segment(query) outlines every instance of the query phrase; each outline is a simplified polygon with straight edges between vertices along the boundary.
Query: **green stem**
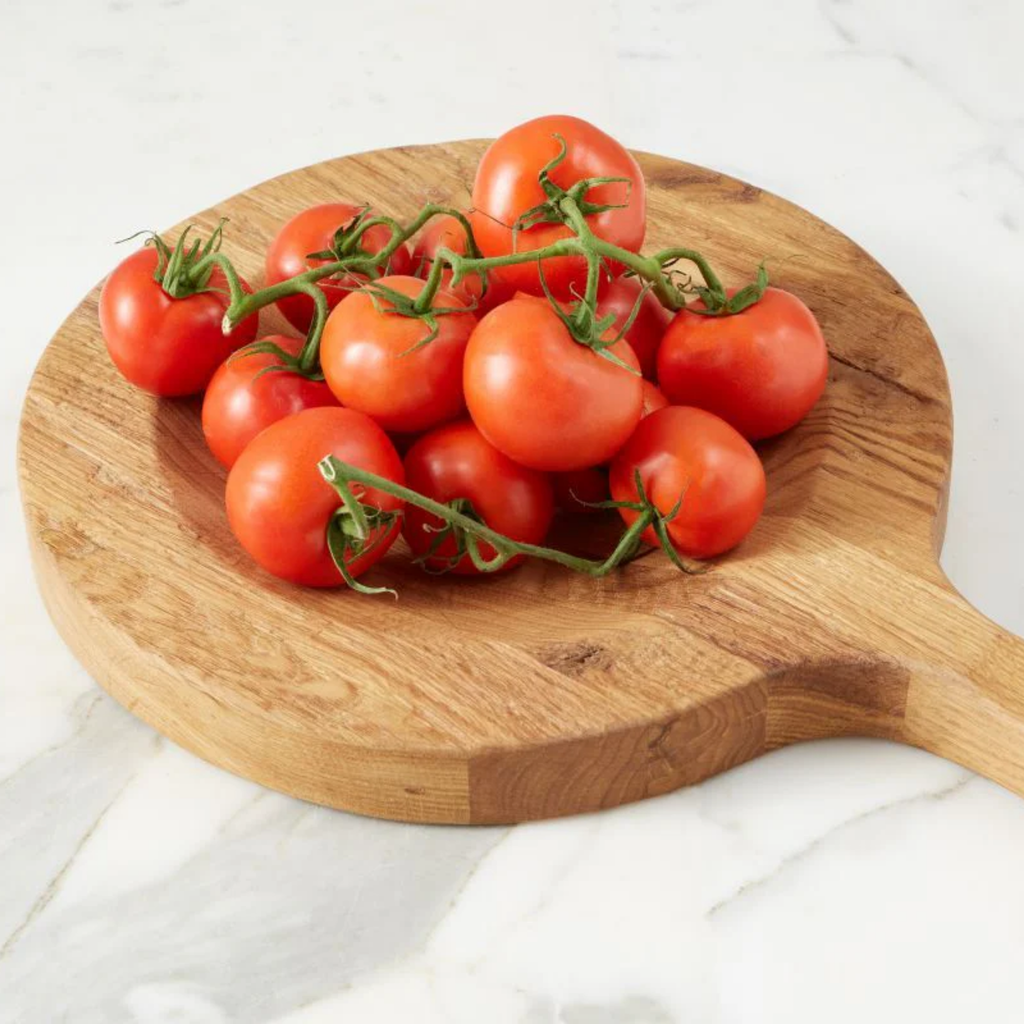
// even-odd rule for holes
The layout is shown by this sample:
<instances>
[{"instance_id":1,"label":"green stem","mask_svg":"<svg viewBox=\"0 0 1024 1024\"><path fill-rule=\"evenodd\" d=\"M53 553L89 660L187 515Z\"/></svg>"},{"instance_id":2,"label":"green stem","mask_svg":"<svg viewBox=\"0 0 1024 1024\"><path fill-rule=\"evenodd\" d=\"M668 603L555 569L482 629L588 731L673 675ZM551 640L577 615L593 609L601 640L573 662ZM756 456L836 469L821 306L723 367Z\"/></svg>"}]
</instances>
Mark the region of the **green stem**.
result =
<instances>
[{"instance_id":1,"label":"green stem","mask_svg":"<svg viewBox=\"0 0 1024 1024\"><path fill-rule=\"evenodd\" d=\"M305 373L311 373L317 366L321 336L330 312L326 294L314 284L303 284L301 290L311 298L314 303L314 316L306 340L299 357L299 369Z\"/></svg>"},{"instance_id":2,"label":"green stem","mask_svg":"<svg viewBox=\"0 0 1024 1024\"><path fill-rule=\"evenodd\" d=\"M595 236L595 247L602 256L625 266L643 280L651 283L653 292L664 306L674 312L686 305L686 297L665 274L656 258L649 257L618 247Z\"/></svg>"},{"instance_id":3,"label":"green stem","mask_svg":"<svg viewBox=\"0 0 1024 1024\"><path fill-rule=\"evenodd\" d=\"M572 197L567 195L560 201L559 206L569 225L575 233L587 260L588 268L584 304L591 313L596 312L597 293L599 282L600 256L594 244L596 239L578 205Z\"/></svg>"},{"instance_id":4,"label":"green stem","mask_svg":"<svg viewBox=\"0 0 1024 1024\"><path fill-rule=\"evenodd\" d=\"M703 255L694 250L682 247L672 247L656 254L650 259L660 267L667 262L684 259L695 264L700 272L708 289L716 299L723 303L727 300L726 290L706 259Z\"/></svg>"},{"instance_id":5,"label":"green stem","mask_svg":"<svg viewBox=\"0 0 1024 1024\"><path fill-rule=\"evenodd\" d=\"M472 273L485 277L492 269L564 256L583 256L589 264L584 305L592 311L595 307L602 259L621 264L651 285L651 289L665 308L675 311L686 305L686 295L664 271L663 264L673 260L686 258L697 266L714 300L726 301L726 293L719 279L704 257L693 249L671 248L649 257L624 249L596 236L591 230L575 199L568 194L560 202L560 207L574 235L541 248L488 257L458 254L444 246L436 251L425 286L413 306L420 314L430 309L441 283L445 268L450 266L456 283ZM374 218L359 226L356 239L372 224L385 224L392 229L392 238L384 249L371 256L360 254L314 267L294 277L250 294L244 293L226 257L214 253L198 262L197 268L214 261L224 269L231 289L231 302L224 319L225 331L264 306L299 292L314 295L308 287L325 278L343 273L362 273L372 276L376 268L433 216L444 214L455 216L465 228L472 252L477 252L470 223L459 211L436 204L428 204L404 230L391 218ZM303 353L303 363L312 368L319 341L318 337L308 343Z\"/></svg>"},{"instance_id":6,"label":"green stem","mask_svg":"<svg viewBox=\"0 0 1024 1024\"><path fill-rule=\"evenodd\" d=\"M201 281L206 273L214 266L219 267L223 273L228 284L230 300L230 306L234 306L242 302L246 296L241 280L229 258L225 254L218 252L213 252L198 261L192 268L189 276L193 282Z\"/></svg>"},{"instance_id":7,"label":"green stem","mask_svg":"<svg viewBox=\"0 0 1024 1024\"><path fill-rule=\"evenodd\" d=\"M520 554L557 563L573 570L597 577L605 576L633 553L643 532L655 520L656 514L651 506L638 507L638 517L623 533L613 552L604 560L585 559L557 550L514 540L491 529L479 521L393 481L339 460L333 456L327 456L317 465L325 480L337 489L347 507L346 494L352 495L348 485L353 482L389 494L417 507L462 530L470 536L486 542L504 558L494 560L494 568L500 567L511 555Z\"/></svg>"},{"instance_id":8,"label":"green stem","mask_svg":"<svg viewBox=\"0 0 1024 1024\"><path fill-rule=\"evenodd\" d=\"M458 254L444 246L436 251L427 280L426 286L417 298L416 305L421 312L429 308L441 283L443 272L446 265L452 269L454 282L460 280L466 276L475 273L483 275L494 268L533 262L560 256L585 254L581 242L576 238L567 238L536 250L520 251L500 256L472 258Z\"/></svg>"}]
</instances>

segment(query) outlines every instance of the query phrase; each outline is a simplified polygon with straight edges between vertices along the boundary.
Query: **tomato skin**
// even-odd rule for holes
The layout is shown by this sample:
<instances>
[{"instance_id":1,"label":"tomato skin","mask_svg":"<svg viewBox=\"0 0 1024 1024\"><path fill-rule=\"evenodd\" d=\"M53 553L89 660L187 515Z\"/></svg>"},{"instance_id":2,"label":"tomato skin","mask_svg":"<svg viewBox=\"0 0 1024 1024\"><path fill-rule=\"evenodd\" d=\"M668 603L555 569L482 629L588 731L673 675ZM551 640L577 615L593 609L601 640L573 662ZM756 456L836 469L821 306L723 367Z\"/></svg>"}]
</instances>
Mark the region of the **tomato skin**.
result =
<instances>
[{"instance_id":1,"label":"tomato skin","mask_svg":"<svg viewBox=\"0 0 1024 1024\"><path fill-rule=\"evenodd\" d=\"M828 350L817 320L800 299L786 291L769 286L760 301L737 314L712 318L686 310L680 311L668 327L658 353L658 378L661 388L672 403L696 405L721 416L751 441L773 436L794 426L809 412L824 390L828 371Z\"/></svg>"},{"instance_id":2,"label":"tomato skin","mask_svg":"<svg viewBox=\"0 0 1024 1024\"><path fill-rule=\"evenodd\" d=\"M651 291L647 291L640 303L637 317L625 335L639 360L641 371L646 379L653 380L655 376L657 351L672 316ZM636 277L616 277L609 280L605 279L599 287L597 307L598 318L613 312L615 316L614 330L618 332L627 320L642 290L642 285Z\"/></svg>"},{"instance_id":3,"label":"tomato skin","mask_svg":"<svg viewBox=\"0 0 1024 1024\"><path fill-rule=\"evenodd\" d=\"M488 313L473 332L465 356L464 387L469 414L483 435L496 447L521 465L544 471L569 471L605 463L627 440L639 420L642 403L642 378L576 342L549 303L523 296L512 299ZM621 340L610 350L629 366L638 368L636 357L627 342Z\"/></svg>"},{"instance_id":4,"label":"tomato skin","mask_svg":"<svg viewBox=\"0 0 1024 1024\"><path fill-rule=\"evenodd\" d=\"M648 380L644 380L642 386L643 398L641 418L642 419L670 404L668 399L659 388Z\"/></svg>"},{"instance_id":5,"label":"tomato skin","mask_svg":"<svg viewBox=\"0 0 1024 1024\"><path fill-rule=\"evenodd\" d=\"M546 475L518 465L491 445L470 421L462 421L440 427L421 437L408 452L404 461L407 483L410 488L443 503L466 497L484 523L500 533L520 542L538 544L543 541L553 517L553 498L551 482ZM444 525L439 518L409 504L404 515L403 534L417 557L428 551L435 535L432 531ZM426 566L436 572L444 569L456 550L453 540L448 537ZM480 572L466 554L450 571L462 575L476 575ZM481 542L481 552L486 559L497 554L490 545ZM522 561L522 556L516 556L501 567L507 570Z\"/></svg>"},{"instance_id":6,"label":"tomato skin","mask_svg":"<svg viewBox=\"0 0 1024 1024\"><path fill-rule=\"evenodd\" d=\"M337 400L324 382L311 380L295 373L282 371L259 372L270 366L279 365L280 360L271 353L239 352L225 361L214 374L206 390L202 408L202 427L208 447L220 463L230 469L246 446L255 436L272 423L308 408L338 405ZM272 335L263 340L273 342L290 355L297 356L305 343L301 340L281 335Z\"/></svg>"},{"instance_id":7,"label":"tomato skin","mask_svg":"<svg viewBox=\"0 0 1024 1024\"><path fill-rule=\"evenodd\" d=\"M267 287L282 281L328 261L307 259L308 254L329 249L338 228L351 221L362 211L364 207L348 203L327 203L308 208L298 213L282 226L268 248L265 262ZM311 297L300 293L278 300L277 305L288 321L303 334L307 333L311 325L315 307ZM353 274L341 279L325 279L316 283L328 299L328 308L332 309L366 278ZM377 225L370 228L361 236L360 247L371 253L379 252L390 242L391 232L386 225ZM398 274L410 273L413 265L412 256L404 243L392 255L388 272Z\"/></svg>"},{"instance_id":8,"label":"tomato skin","mask_svg":"<svg viewBox=\"0 0 1024 1024\"><path fill-rule=\"evenodd\" d=\"M583 177L618 176L629 178L633 187L620 182L595 187L586 195L589 202L627 205L588 216L589 227L602 239L632 251L640 251L646 228L646 190L642 173L634 157L614 139L582 119L564 115L551 115L534 119L511 129L491 144L478 165L472 193L472 223L476 240L484 256L506 255L514 251L534 250L573 235L567 225L543 224L518 232L514 241L512 227L520 216L547 199L537 179L541 169L559 153L558 133L566 140L567 156L549 177L566 190ZM587 272L583 257L559 257L544 261L544 278L554 294L567 297L573 283L581 291ZM536 261L491 270L489 281L509 294L519 289L538 295L544 294Z\"/></svg>"},{"instance_id":9,"label":"tomato skin","mask_svg":"<svg viewBox=\"0 0 1024 1024\"><path fill-rule=\"evenodd\" d=\"M462 366L468 340L477 322L471 312L438 315L438 335L434 340L414 351L410 351L431 332L423 321L387 312L387 301L377 298L385 311L377 310L374 297L364 290L351 293L329 317L321 340L320 361L327 383L342 405L365 412L389 432L416 433L453 419L463 411ZM380 278L378 283L415 299L422 291L426 282L414 277L392 276ZM462 300L442 290L437 293L434 304L439 307L464 307Z\"/></svg>"},{"instance_id":10,"label":"tomato skin","mask_svg":"<svg viewBox=\"0 0 1024 1024\"><path fill-rule=\"evenodd\" d=\"M765 500L766 484L763 466L750 444L724 420L704 410L692 407L668 406L645 418L611 465L610 480L612 496L617 501L638 501L634 472L638 469L648 497L663 514L669 514L682 496L678 514L667 524L671 542L682 554L697 558L709 558L735 547L750 532L760 516ZM637 512L622 507L619 511L628 525L637 518ZM658 543L652 529L645 530L644 541L653 544Z\"/></svg>"},{"instance_id":11,"label":"tomato skin","mask_svg":"<svg viewBox=\"0 0 1024 1024\"><path fill-rule=\"evenodd\" d=\"M344 583L327 547L326 530L335 510L343 503L335 491L322 477L316 465L327 454L401 484L405 480L401 461L384 432L364 414L338 407L322 407L305 410L272 424L255 437L235 462L227 478L226 503L229 524L242 546L265 570L287 581L312 587L332 587ZM386 532L378 531L382 539L372 550L347 563L352 576L358 576L381 558L396 537L401 524L397 520ZM364 500L384 510L399 510L403 503L398 499L373 489L365 489Z\"/></svg>"},{"instance_id":12,"label":"tomato skin","mask_svg":"<svg viewBox=\"0 0 1024 1024\"><path fill-rule=\"evenodd\" d=\"M465 255L467 239L463 226L454 216L441 215L431 219L419 237L413 250L412 263L417 275L426 279L429 274L434 256L439 248L444 247L460 255ZM469 274L455 287L451 286L452 271L446 268L442 273L442 287L458 297L469 307L480 300L484 290L483 282L478 274Z\"/></svg>"},{"instance_id":13,"label":"tomato skin","mask_svg":"<svg viewBox=\"0 0 1024 1024\"><path fill-rule=\"evenodd\" d=\"M594 514L602 510L592 506L610 498L607 470L602 467L589 467L568 472L553 474L552 478L556 507L564 512L585 515Z\"/></svg>"},{"instance_id":14,"label":"tomato skin","mask_svg":"<svg viewBox=\"0 0 1024 1024\"><path fill-rule=\"evenodd\" d=\"M120 262L104 284L99 301L99 323L110 357L123 376L133 384L156 395L170 397L201 393L219 365L236 349L254 340L258 327L258 313L247 318L225 337L221 326L228 304L226 281L218 268L210 278L210 286L224 290L203 292L179 299L171 298L153 276L159 259L156 249L146 246ZM243 282L246 291L252 290Z\"/></svg>"}]
</instances>

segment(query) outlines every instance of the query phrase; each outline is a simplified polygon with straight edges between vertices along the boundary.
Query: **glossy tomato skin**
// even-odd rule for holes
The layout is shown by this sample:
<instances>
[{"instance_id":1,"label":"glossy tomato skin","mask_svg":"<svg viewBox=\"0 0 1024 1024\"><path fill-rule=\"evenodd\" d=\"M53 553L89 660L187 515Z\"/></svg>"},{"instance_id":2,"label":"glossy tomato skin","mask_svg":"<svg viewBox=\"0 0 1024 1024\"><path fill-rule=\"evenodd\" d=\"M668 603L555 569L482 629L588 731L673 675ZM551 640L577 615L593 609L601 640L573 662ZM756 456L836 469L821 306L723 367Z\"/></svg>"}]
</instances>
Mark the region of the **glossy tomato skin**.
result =
<instances>
[{"instance_id":1,"label":"glossy tomato skin","mask_svg":"<svg viewBox=\"0 0 1024 1024\"><path fill-rule=\"evenodd\" d=\"M809 412L824 390L828 371L828 353L823 335L811 311L794 294L770 286L759 301L736 315L710 318L687 310L680 311L668 327L658 353L658 378L661 388L672 403L696 405L723 417L751 441L773 436L794 426Z\"/></svg>"},{"instance_id":2,"label":"glossy tomato skin","mask_svg":"<svg viewBox=\"0 0 1024 1024\"><path fill-rule=\"evenodd\" d=\"M209 448L220 463L230 469L248 443L259 433L274 422L308 408L338 405L337 400L324 381L314 381L295 373L284 371L260 372L281 363L278 357L270 353L242 351L231 356L217 369L206 390L202 408L202 427ZM297 356L304 345L301 340L281 335L273 335L266 338L291 355Z\"/></svg>"},{"instance_id":3,"label":"glossy tomato skin","mask_svg":"<svg viewBox=\"0 0 1024 1024\"><path fill-rule=\"evenodd\" d=\"M667 398L659 388L648 380L644 380L642 386L643 398L641 418L644 418L664 407L670 404Z\"/></svg>"},{"instance_id":4,"label":"glossy tomato skin","mask_svg":"<svg viewBox=\"0 0 1024 1024\"><path fill-rule=\"evenodd\" d=\"M542 224L519 232L514 240L512 227L520 216L547 199L537 178L542 168L559 153L558 133L567 143L567 157L551 174L551 180L566 190L582 178L609 176L627 177L633 185L615 183L594 187L585 198L594 203L626 204L622 207L588 216L589 226L600 238L632 251L640 251L646 228L646 191L642 172L632 155L614 139L582 119L564 115L550 115L531 120L506 132L487 149L478 166L472 193L473 212L471 219L477 243L485 257L540 248L573 234L564 224ZM544 278L555 295L567 296L573 283L581 290L586 276L586 262L580 257L558 257L544 262ZM536 261L492 270L489 281L509 294L519 289L538 295L544 294Z\"/></svg>"},{"instance_id":5,"label":"glossy tomato skin","mask_svg":"<svg viewBox=\"0 0 1024 1024\"><path fill-rule=\"evenodd\" d=\"M667 525L673 545L684 555L699 558L713 557L738 545L761 517L767 487L763 467L754 449L735 429L715 415L693 407L668 406L646 417L611 465L610 480L612 496L617 501L637 501L634 473L638 469L647 495L664 515L670 513L682 495L678 513ZM632 524L638 513L628 509L619 510L625 521ZM648 528L643 540L656 545L655 533Z\"/></svg>"},{"instance_id":6,"label":"glossy tomato skin","mask_svg":"<svg viewBox=\"0 0 1024 1024\"><path fill-rule=\"evenodd\" d=\"M269 246L266 256L266 286L273 285L327 261L306 259L310 253L329 250L337 230L354 219L364 208L351 203L328 203L311 207L298 213L283 225ZM302 333L308 332L314 315L314 301L305 294L297 294L278 300L277 305L288 321ZM329 309L333 308L364 280L360 275L349 275L343 279L324 279L317 283L327 298ZM390 242L391 232L384 224L368 228L360 239L361 248L370 253L377 253ZM402 275L411 272L413 261L408 248L403 243L391 257L389 272Z\"/></svg>"},{"instance_id":7,"label":"glossy tomato skin","mask_svg":"<svg viewBox=\"0 0 1024 1024\"><path fill-rule=\"evenodd\" d=\"M645 379L654 380L658 347L672 318L672 314L663 306L651 291L647 291L642 300L636 318L625 335L636 355ZM599 317L612 313L616 317L614 328L616 332L625 324L641 293L642 286L636 277L616 277L602 282L598 294L597 313Z\"/></svg>"},{"instance_id":8,"label":"glossy tomato skin","mask_svg":"<svg viewBox=\"0 0 1024 1024\"><path fill-rule=\"evenodd\" d=\"M153 277L159 259L155 249L147 246L128 257L110 274L100 294L99 315L101 329L110 357L123 376L131 383L154 394L169 397L191 395L202 391L219 365L236 349L254 340L258 327L258 313L246 318L226 337L222 331L222 321L228 305L226 281L217 269L208 283L215 289L178 299L170 297ZM252 290L243 282L246 291Z\"/></svg>"},{"instance_id":9,"label":"glossy tomato skin","mask_svg":"<svg viewBox=\"0 0 1024 1024\"><path fill-rule=\"evenodd\" d=\"M327 383L342 405L367 413L388 432L416 433L456 418L463 412L462 369L466 346L477 321L470 311L437 316L438 334L431 342L411 352L431 331L424 321L388 312L386 300L375 298L365 291L355 291L340 303L328 319L321 342L320 361ZM416 277L390 276L379 279L380 284L415 299L426 284ZM465 307L463 301L440 289L433 304L439 307Z\"/></svg>"},{"instance_id":10,"label":"glossy tomato skin","mask_svg":"<svg viewBox=\"0 0 1024 1024\"><path fill-rule=\"evenodd\" d=\"M439 248L444 247L460 255L465 255L467 239L463 226L454 216L442 215L431 219L419 237L413 251L412 261L416 275L426 279L429 274L434 256ZM451 285L452 271L446 268L442 274L442 287L459 297L469 307L479 302L484 291L483 282L478 274L466 275L457 287Z\"/></svg>"},{"instance_id":11,"label":"glossy tomato skin","mask_svg":"<svg viewBox=\"0 0 1024 1024\"><path fill-rule=\"evenodd\" d=\"M468 499L477 515L492 529L520 542L538 544L543 541L553 517L553 498L551 482L547 476L514 463L490 444L470 421L461 421L437 428L421 437L409 451L404 460L407 484L412 489L443 504L458 498ZM443 526L441 519L409 504L404 515L403 533L414 554L418 556L427 552L435 536L432 531ZM435 572L445 569L457 549L449 537L426 565ZM462 557L450 571L463 575L477 575L479 571L467 555ZM488 544L480 544L484 558L492 558L496 552ZM505 563L504 570L523 560L518 556Z\"/></svg>"},{"instance_id":12,"label":"glossy tomato skin","mask_svg":"<svg viewBox=\"0 0 1024 1024\"><path fill-rule=\"evenodd\" d=\"M233 466L227 478L226 501L228 520L238 540L259 565L275 576L294 583L316 587L330 587L344 584L325 542L328 524L342 500L321 475L316 464L329 453L341 460L402 484L405 478L400 459L384 432L364 414L338 407L310 408L274 423L252 439ZM401 527L396 519L373 550L347 563L352 576L359 576L384 555ZM368 488L362 498L383 510L400 510L403 502L387 494Z\"/></svg>"},{"instance_id":13,"label":"glossy tomato skin","mask_svg":"<svg viewBox=\"0 0 1024 1024\"><path fill-rule=\"evenodd\" d=\"M549 303L530 297L516 297L488 313L475 329L466 350L464 380L467 406L474 422L488 440L517 463L542 471L559 472L586 468L608 461L629 437L641 416L642 378L576 342ZM629 366L638 368L636 357L627 342L621 340L610 350Z\"/></svg>"}]
</instances>

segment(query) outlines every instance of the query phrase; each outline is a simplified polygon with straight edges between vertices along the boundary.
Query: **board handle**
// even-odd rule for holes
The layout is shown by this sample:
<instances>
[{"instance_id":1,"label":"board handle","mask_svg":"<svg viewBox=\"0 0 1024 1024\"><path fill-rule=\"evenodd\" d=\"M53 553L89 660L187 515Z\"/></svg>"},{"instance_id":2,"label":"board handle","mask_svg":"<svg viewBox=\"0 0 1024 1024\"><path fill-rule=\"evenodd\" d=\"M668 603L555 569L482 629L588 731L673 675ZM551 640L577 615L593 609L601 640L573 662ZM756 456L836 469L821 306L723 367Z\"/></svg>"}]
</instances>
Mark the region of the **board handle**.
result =
<instances>
[{"instance_id":1,"label":"board handle","mask_svg":"<svg viewBox=\"0 0 1024 1024\"><path fill-rule=\"evenodd\" d=\"M931 641L923 663L912 663L904 721L905 741L956 762L1024 796L1024 641L980 613L948 583L941 608L926 603L923 607L929 619L916 632L919 641L923 636Z\"/></svg>"}]
</instances>

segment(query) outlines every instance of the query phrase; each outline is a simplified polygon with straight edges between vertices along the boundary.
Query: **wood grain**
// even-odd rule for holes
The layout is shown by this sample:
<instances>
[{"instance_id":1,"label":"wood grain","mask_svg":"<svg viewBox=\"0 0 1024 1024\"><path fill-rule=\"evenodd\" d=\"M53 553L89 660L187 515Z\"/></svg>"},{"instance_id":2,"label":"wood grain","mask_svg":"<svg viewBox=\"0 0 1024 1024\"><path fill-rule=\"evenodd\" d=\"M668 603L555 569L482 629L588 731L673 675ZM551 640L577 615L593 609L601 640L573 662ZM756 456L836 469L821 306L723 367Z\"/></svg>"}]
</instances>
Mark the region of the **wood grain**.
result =
<instances>
[{"instance_id":1,"label":"wood grain","mask_svg":"<svg viewBox=\"0 0 1024 1024\"><path fill-rule=\"evenodd\" d=\"M828 393L800 428L762 447L771 490L765 517L747 542L704 577L683 578L657 553L600 582L539 563L491 580L425 578L395 549L372 579L399 589L399 602L296 589L263 574L234 543L223 514L223 474L204 447L195 401L157 401L120 380L105 354L96 319L97 287L68 318L42 357L26 399L20 433L20 482L35 569L46 604L60 632L92 675L130 710L181 745L237 774L312 801L382 817L431 822L511 822L609 807L690 784L787 743L849 733L885 737L935 750L1024 794L1024 644L970 609L937 568L951 456L950 402L944 367L923 317L897 283L851 240L799 208L742 182L691 165L639 154L649 185L649 247L686 243L704 250L735 284L766 254L775 283L802 296L823 325L833 355ZM204 230L229 217L227 249L250 281L260 281L262 251L280 222L308 204L345 197L409 217L425 200L463 202L483 141L373 152L328 162L264 183L193 218ZM263 330L283 327L274 313L264 313Z\"/></svg>"}]
</instances>

